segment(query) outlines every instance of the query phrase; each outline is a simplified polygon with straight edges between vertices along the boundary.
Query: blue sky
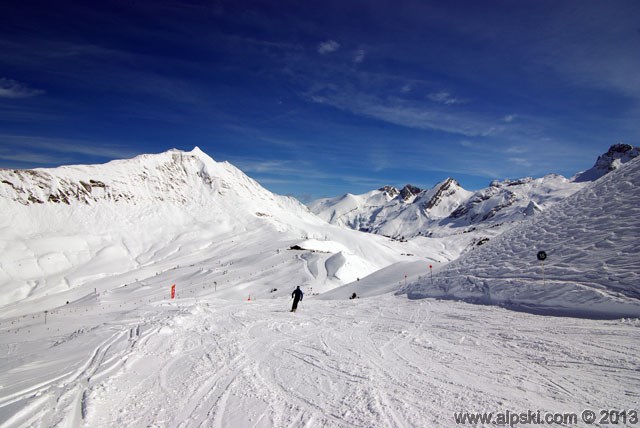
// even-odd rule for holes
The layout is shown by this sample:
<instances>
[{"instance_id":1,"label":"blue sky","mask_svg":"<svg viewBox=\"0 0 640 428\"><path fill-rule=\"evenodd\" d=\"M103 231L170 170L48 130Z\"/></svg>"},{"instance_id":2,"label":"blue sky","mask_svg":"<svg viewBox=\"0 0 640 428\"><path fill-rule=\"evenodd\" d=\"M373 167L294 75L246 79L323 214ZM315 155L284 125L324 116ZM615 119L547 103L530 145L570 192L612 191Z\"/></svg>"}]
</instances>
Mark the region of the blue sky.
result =
<instances>
[{"instance_id":1,"label":"blue sky","mask_svg":"<svg viewBox=\"0 0 640 428\"><path fill-rule=\"evenodd\" d=\"M552 172L569 176L588 167L614 142L638 144L640 116L640 1L331 1L189 1L169 0L38 2L8 0L0 15L0 168L48 167L74 163L98 163L176 148L189 150L197 146L217 160L229 160L274 192L298 196L302 201L347 193L361 193L387 184L429 187L451 175L469 190L484 187L493 179L539 176Z\"/></svg>"}]
</instances>

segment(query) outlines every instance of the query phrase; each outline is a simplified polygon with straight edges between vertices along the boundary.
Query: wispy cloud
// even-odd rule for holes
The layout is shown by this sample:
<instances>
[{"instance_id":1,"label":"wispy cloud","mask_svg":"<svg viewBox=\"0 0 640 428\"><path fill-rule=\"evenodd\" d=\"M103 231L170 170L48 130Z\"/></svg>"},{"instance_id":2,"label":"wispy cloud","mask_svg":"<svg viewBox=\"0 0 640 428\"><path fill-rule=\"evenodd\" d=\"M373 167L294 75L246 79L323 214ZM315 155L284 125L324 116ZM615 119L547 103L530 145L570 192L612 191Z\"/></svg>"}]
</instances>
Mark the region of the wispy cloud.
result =
<instances>
[{"instance_id":1,"label":"wispy cloud","mask_svg":"<svg viewBox=\"0 0 640 428\"><path fill-rule=\"evenodd\" d=\"M373 118L409 128L443 131L449 133L470 136L490 135L500 131L500 126L497 120L489 117L483 117L480 113L455 112L445 109L391 97L383 98L348 89L337 91L327 86L321 89L317 86L315 91L306 94L312 101L321 104L330 105L356 114Z\"/></svg>"},{"instance_id":2,"label":"wispy cloud","mask_svg":"<svg viewBox=\"0 0 640 428\"><path fill-rule=\"evenodd\" d=\"M530 167L532 166L532 162L528 159L519 157L512 157L507 159L509 160L509 161L517 165L525 167Z\"/></svg>"},{"instance_id":3,"label":"wispy cloud","mask_svg":"<svg viewBox=\"0 0 640 428\"><path fill-rule=\"evenodd\" d=\"M231 161L239 166L244 172L265 174L264 173L279 175L302 175L306 169L300 167L298 162L291 161L287 160L269 159L266 160L253 158L236 158Z\"/></svg>"},{"instance_id":4,"label":"wispy cloud","mask_svg":"<svg viewBox=\"0 0 640 428\"><path fill-rule=\"evenodd\" d=\"M22 165L43 165L64 164L72 162L71 158L65 156L44 154L42 153L37 153L21 150L17 150L6 148L0 148L0 165L5 165L2 167L13 168Z\"/></svg>"},{"instance_id":5,"label":"wispy cloud","mask_svg":"<svg viewBox=\"0 0 640 428\"><path fill-rule=\"evenodd\" d=\"M361 63L363 62L366 55L366 53L364 49L360 48L355 52L353 60L354 63Z\"/></svg>"},{"instance_id":6,"label":"wispy cloud","mask_svg":"<svg viewBox=\"0 0 640 428\"><path fill-rule=\"evenodd\" d=\"M506 153L519 154L526 153L530 151L530 149L525 146L510 146L512 147L507 147L505 150Z\"/></svg>"},{"instance_id":7,"label":"wispy cloud","mask_svg":"<svg viewBox=\"0 0 640 428\"><path fill-rule=\"evenodd\" d=\"M42 90L31 88L24 84L12 79L0 78L0 98L27 98L39 95L45 92Z\"/></svg>"},{"instance_id":8,"label":"wispy cloud","mask_svg":"<svg viewBox=\"0 0 640 428\"><path fill-rule=\"evenodd\" d=\"M511 114L509 115L507 115L502 118L502 121L506 123L510 123L514 121L517 117L517 115Z\"/></svg>"},{"instance_id":9,"label":"wispy cloud","mask_svg":"<svg viewBox=\"0 0 640 428\"><path fill-rule=\"evenodd\" d=\"M337 51L340 47L339 43L333 40L330 40L323 42L318 45L318 53L323 54L323 55Z\"/></svg>"},{"instance_id":10,"label":"wispy cloud","mask_svg":"<svg viewBox=\"0 0 640 428\"><path fill-rule=\"evenodd\" d=\"M42 165L58 163L62 164L77 161L79 157L88 156L106 159L119 159L132 157L139 153L124 145L95 141L20 135L5 135L0 135L0 145L4 146L0 153L0 159L11 161L17 161Z\"/></svg>"},{"instance_id":11,"label":"wispy cloud","mask_svg":"<svg viewBox=\"0 0 640 428\"><path fill-rule=\"evenodd\" d=\"M308 160L292 159L273 159L267 160L256 158L232 157L228 160L249 175L255 175L258 181L271 184L296 183L303 181L315 182L322 181L327 183L339 181L359 186L367 186L373 188L390 182L388 178L373 177L369 172L367 175L347 174L342 174L336 175L335 171L326 170L319 168L312 162Z\"/></svg>"},{"instance_id":12,"label":"wispy cloud","mask_svg":"<svg viewBox=\"0 0 640 428\"><path fill-rule=\"evenodd\" d=\"M447 105L460 104L466 103L468 101L452 96L449 92L443 91L439 91L441 92L436 92L428 94L427 97L431 101Z\"/></svg>"}]
</instances>

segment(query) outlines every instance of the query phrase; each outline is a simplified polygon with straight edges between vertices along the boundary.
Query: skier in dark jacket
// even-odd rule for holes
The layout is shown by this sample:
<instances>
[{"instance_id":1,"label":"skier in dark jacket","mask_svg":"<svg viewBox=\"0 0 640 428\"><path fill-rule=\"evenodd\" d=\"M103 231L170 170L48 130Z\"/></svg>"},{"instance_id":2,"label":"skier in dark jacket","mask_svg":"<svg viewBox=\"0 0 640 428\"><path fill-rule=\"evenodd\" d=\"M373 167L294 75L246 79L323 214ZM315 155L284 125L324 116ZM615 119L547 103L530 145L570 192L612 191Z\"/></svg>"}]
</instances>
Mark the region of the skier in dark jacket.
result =
<instances>
[{"instance_id":1,"label":"skier in dark jacket","mask_svg":"<svg viewBox=\"0 0 640 428\"><path fill-rule=\"evenodd\" d=\"M291 311L291 312L295 312L297 308L298 302L302 300L303 298L303 293L300 289L300 286L296 286L298 287L293 291L292 296L293 300L294 298L293 305Z\"/></svg>"}]
</instances>

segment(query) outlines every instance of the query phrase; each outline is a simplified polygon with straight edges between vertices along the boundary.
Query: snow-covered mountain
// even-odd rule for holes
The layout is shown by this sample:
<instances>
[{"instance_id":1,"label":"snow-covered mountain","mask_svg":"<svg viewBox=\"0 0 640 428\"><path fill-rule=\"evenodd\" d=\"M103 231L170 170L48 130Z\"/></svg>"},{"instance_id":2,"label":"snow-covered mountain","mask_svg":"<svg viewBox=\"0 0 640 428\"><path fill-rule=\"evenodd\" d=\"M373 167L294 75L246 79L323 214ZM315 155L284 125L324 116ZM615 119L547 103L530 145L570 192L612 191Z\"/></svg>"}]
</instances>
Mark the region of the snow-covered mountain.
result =
<instances>
[{"instance_id":1,"label":"snow-covered mountain","mask_svg":"<svg viewBox=\"0 0 640 428\"><path fill-rule=\"evenodd\" d=\"M348 194L340 197L315 201L309 205L311 211L330 223L358 230L400 238L409 238L417 236L442 237L471 232L476 235L470 242L475 245L499 234L521 221L532 218L581 189L587 183L597 179L640 154L640 148L625 144L616 144L598 158L594 167L569 179L557 174L550 174L540 178L528 177L516 180L495 180L486 188L473 192L466 191L454 180L449 178L428 190L421 190L408 185L401 191L389 186L360 195Z\"/></svg>"},{"instance_id":2,"label":"snow-covered mountain","mask_svg":"<svg viewBox=\"0 0 640 428\"><path fill-rule=\"evenodd\" d=\"M500 223L517 221L534 216L579 190L581 186L560 175L552 174L536 179L529 177L517 180L494 181L486 188L473 193L471 197L458 206L448 217L434 226L463 227L473 226L480 227L494 226Z\"/></svg>"},{"instance_id":3,"label":"snow-covered mountain","mask_svg":"<svg viewBox=\"0 0 640 428\"><path fill-rule=\"evenodd\" d=\"M607 152L599 156L594 166L588 170L578 173L573 177L573 181L577 182L594 181L608 173L617 169L623 164L639 156L640 154L640 147L634 147L628 144L619 143L611 146Z\"/></svg>"},{"instance_id":4,"label":"snow-covered mountain","mask_svg":"<svg viewBox=\"0 0 640 428\"><path fill-rule=\"evenodd\" d=\"M453 179L448 178L430 189L423 190L411 185L407 185L399 190L390 185L361 195L348 194L341 197L329 199L321 199L310 204L310 209L320 217L333 224L349 227L353 229L399 238L416 236L429 227L433 223L446 217L472 194L465 190Z\"/></svg>"},{"instance_id":5,"label":"snow-covered mountain","mask_svg":"<svg viewBox=\"0 0 640 428\"><path fill-rule=\"evenodd\" d=\"M143 155L127 160L117 160L101 165L64 166L53 169L15 170L0 169L0 203L3 207L1 237L21 237L64 230L80 233L109 230L119 231L131 228L148 234L154 226L186 224L195 219L207 219L220 230L241 230L256 222L269 223L277 229L288 229L292 223L291 219L300 217L313 224L320 223L296 199L272 194L228 162L216 162L196 147L191 153L174 150L155 155ZM154 234L162 235L162 231L153 230Z\"/></svg>"},{"instance_id":6,"label":"snow-covered mountain","mask_svg":"<svg viewBox=\"0 0 640 428\"><path fill-rule=\"evenodd\" d=\"M52 169L17 170L0 170L0 306L20 301L36 302L49 295L58 295L58 305L118 283L128 284L184 266L188 259L199 283L223 282L230 284L220 294L245 295L249 288L254 295L267 294L280 283L293 282L320 291L364 276L390 264L406 258L406 253L419 254L431 251L415 246L401 246L381 236L377 237L326 224L295 199L273 194L229 163L215 161L196 147L191 153L174 150L155 155L142 155L133 159L113 161L102 165L65 166ZM250 270L275 269L276 263L285 263L290 269L279 269L266 284L258 282L257 278L231 277L220 266L226 263L241 263ZM331 250L324 252L316 251L313 239L324 242ZM301 250L294 252L287 248L305 241ZM335 255L329 264L324 263Z\"/></svg>"},{"instance_id":7,"label":"snow-covered mountain","mask_svg":"<svg viewBox=\"0 0 640 428\"><path fill-rule=\"evenodd\" d=\"M228 162L216 162L197 147L189 153L174 149L158 155L140 155L133 159L112 161L101 165L86 165L64 166L52 169L14 170L0 169L1 184L0 196L24 205L39 204L93 205L101 202L138 205L147 202L172 202L182 205L194 202L212 205L223 203L230 198L209 197L213 195L252 195L254 199L272 202L288 209L299 204L295 199L273 195Z\"/></svg>"},{"instance_id":8,"label":"snow-covered mountain","mask_svg":"<svg viewBox=\"0 0 640 428\"><path fill-rule=\"evenodd\" d=\"M640 235L640 158L636 158L541 213L531 222L524 222L484 245L469 252L447 265L431 278L425 276L407 289L410 298L433 297L465 299L484 303L526 308L551 313L560 313L593 317L640 317L640 259L637 254ZM544 251L548 257L542 262L537 259L538 251Z\"/></svg>"}]
</instances>

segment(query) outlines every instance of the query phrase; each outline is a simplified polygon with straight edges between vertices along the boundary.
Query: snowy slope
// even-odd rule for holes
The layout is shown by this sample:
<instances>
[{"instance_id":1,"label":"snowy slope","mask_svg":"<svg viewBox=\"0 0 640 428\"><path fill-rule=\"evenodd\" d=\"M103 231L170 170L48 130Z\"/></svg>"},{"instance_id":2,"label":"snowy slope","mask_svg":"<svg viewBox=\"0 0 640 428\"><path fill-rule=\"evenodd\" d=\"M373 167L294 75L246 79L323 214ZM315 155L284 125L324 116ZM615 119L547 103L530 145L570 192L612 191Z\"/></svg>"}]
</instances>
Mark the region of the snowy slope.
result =
<instances>
[{"instance_id":1,"label":"snowy slope","mask_svg":"<svg viewBox=\"0 0 640 428\"><path fill-rule=\"evenodd\" d=\"M585 409L636 408L639 398L638 355L640 351L640 324L632 320L603 321L535 316L491 307L389 296L357 300L321 301L306 296L297 314L288 313L289 301L282 298L247 302L187 297L171 302L166 298L149 303L140 290L126 289L71 305L50 314L46 326L42 316L4 319L0 327L0 427L260 427L455 427L454 412L568 412L580 413Z\"/></svg>"},{"instance_id":2,"label":"snowy slope","mask_svg":"<svg viewBox=\"0 0 640 428\"><path fill-rule=\"evenodd\" d=\"M640 240L640 159L636 158L623 166L537 216L533 223L525 223L472 251L446 266L431 280L426 277L406 289L410 298L439 297L463 299L515 307L519 306L535 310L598 317L640 316L640 258L637 253ZM548 258L543 267L536 257L538 251L546 251Z\"/></svg>"},{"instance_id":3,"label":"snowy slope","mask_svg":"<svg viewBox=\"0 0 640 428\"><path fill-rule=\"evenodd\" d=\"M155 276L170 276L171 270L191 268L194 283L227 284L224 292L235 298L249 294L262 295L289 281L322 291L404 259L403 253L430 253L430 249L409 244L401 246L383 237L376 237L329 225L311 213L295 199L272 194L229 163L215 161L197 148L190 152L172 151L99 165L88 165L32 170L0 170L0 307L17 302L30 302L29 310L46 309L47 305L61 305L91 293L142 281ZM340 243L340 250L328 253L292 252L287 248L310 238ZM268 282L257 282L248 278L266 269L273 271ZM326 260L339 252L343 255L333 259L328 273ZM54 302L46 296L58 296ZM28 310L14 306L10 310Z\"/></svg>"}]
</instances>

